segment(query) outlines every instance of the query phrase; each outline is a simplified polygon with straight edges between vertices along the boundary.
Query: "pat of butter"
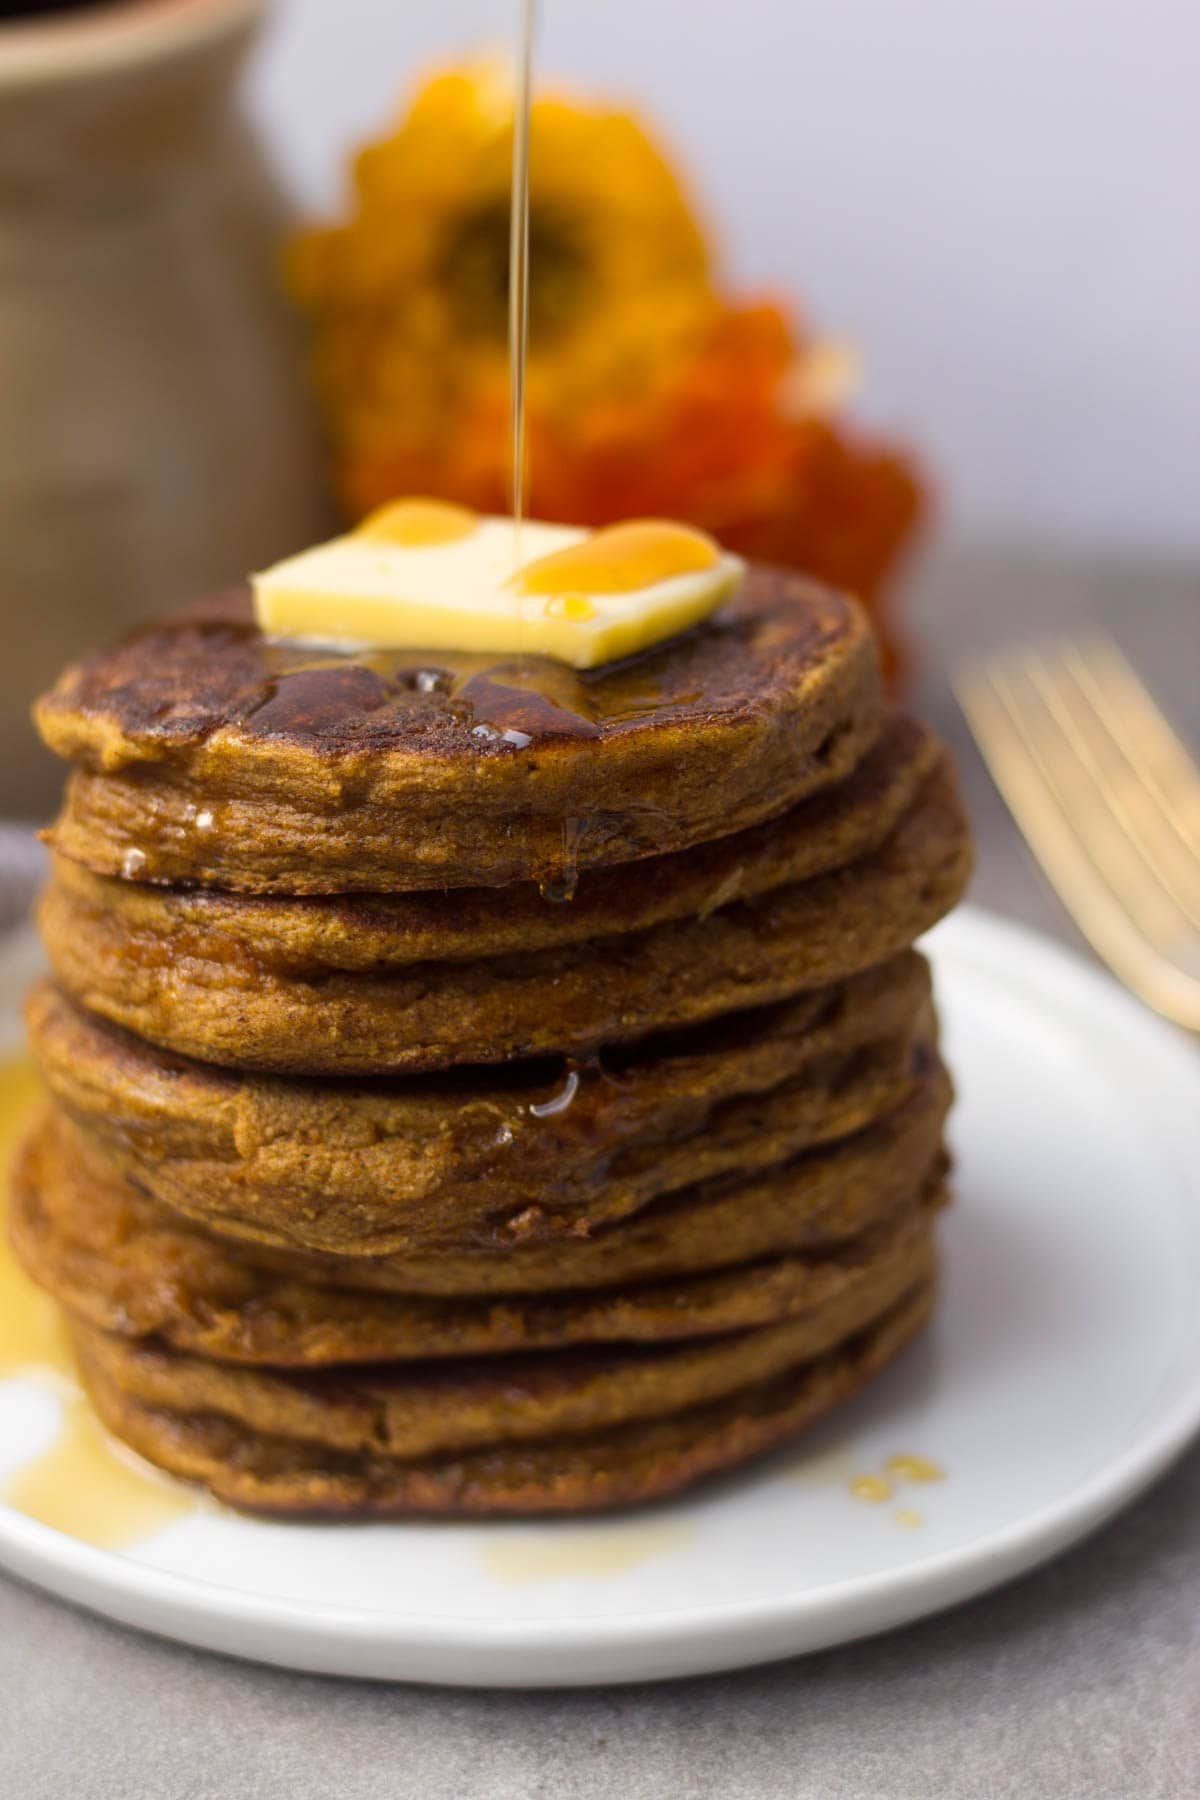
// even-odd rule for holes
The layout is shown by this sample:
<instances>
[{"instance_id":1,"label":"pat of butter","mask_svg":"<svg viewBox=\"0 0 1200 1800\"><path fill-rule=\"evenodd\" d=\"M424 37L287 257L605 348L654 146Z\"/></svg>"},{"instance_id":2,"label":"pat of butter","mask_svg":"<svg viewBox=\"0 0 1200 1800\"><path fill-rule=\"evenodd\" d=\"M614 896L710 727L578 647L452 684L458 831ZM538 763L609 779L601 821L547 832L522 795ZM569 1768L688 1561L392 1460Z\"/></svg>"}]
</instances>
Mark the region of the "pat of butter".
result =
<instances>
[{"instance_id":1,"label":"pat of butter","mask_svg":"<svg viewBox=\"0 0 1200 1800\"><path fill-rule=\"evenodd\" d=\"M594 531L525 521L517 534L512 519L484 517L432 500L402 500L380 510L355 531L286 560L253 578L257 622L268 636L332 643L491 654L543 654L584 669L632 654L704 620L734 588L744 566L701 532L669 522L635 521Z\"/></svg>"}]
</instances>

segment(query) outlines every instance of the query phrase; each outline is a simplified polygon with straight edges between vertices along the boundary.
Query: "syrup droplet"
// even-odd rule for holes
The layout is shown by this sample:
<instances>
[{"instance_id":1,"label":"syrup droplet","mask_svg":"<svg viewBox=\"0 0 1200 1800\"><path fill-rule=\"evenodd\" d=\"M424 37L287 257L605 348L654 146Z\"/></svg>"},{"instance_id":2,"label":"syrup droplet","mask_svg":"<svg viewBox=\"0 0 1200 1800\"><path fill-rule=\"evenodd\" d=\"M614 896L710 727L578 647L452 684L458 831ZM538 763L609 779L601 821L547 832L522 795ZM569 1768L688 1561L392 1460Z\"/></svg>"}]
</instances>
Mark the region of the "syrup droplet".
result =
<instances>
[{"instance_id":1,"label":"syrup droplet","mask_svg":"<svg viewBox=\"0 0 1200 1800\"><path fill-rule=\"evenodd\" d=\"M922 1515L913 1508L905 1506L898 1507L893 1515L897 1524L909 1529L919 1528L923 1523Z\"/></svg>"},{"instance_id":2,"label":"syrup droplet","mask_svg":"<svg viewBox=\"0 0 1200 1800\"><path fill-rule=\"evenodd\" d=\"M511 1217L504 1223L503 1230L513 1240L520 1241L527 1237L540 1227L545 1217L544 1209L532 1204Z\"/></svg>"},{"instance_id":3,"label":"syrup droplet","mask_svg":"<svg viewBox=\"0 0 1200 1800\"><path fill-rule=\"evenodd\" d=\"M547 1101L530 1105L529 1110L531 1115L539 1119L558 1115L566 1111L574 1100L580 1088L581 1078L579 1070L571 1067L562 1089Z\"/></svg>"},{"instance_id":4,"label":"syrup droplet","mask_svg":"<svg viewBox=\"0 0 1200 1800\"><path fill-rule=\"evenodd\" d=\"M706 920L714 913L732 902L740 891L745 873L745 866L740 864L729 873L708 897L701 908L698 916L702 920Z\"/></svg>"},{"instance_id":5,"label":"syrup droplet","mask_svg":"<svg viewBox=\"0 0 1200 1800\"><path fill-rule=\"evenodd\" d=\"M945 1479L946 1471L933 1460L911 1453L896 1453L886 1459L884 1466L889 1475L898 1481L919 1484L933 1483Z\"/></svg>"},{"instance_id":6,"label":"syrup droplet","mask_svg":"<svg viewBox=\"0 0 1200 1800\"><path fill-rule=\"evenodd\" d=\"M560 872L558 878L544 878L539 884L539 892L544 900L554 903L567 903L573 899L577 890L579 875L578 854L586 822L578 818L567 818L563 822L561 830L561 855Z\"/></svg>"},{"instance_id":7,"label":"syrup droplet","mask_svg":"<svg viewBox=\"0 0 1200 1800\"><path fill-rule=\"evenodd\" d=\"M471 727L471 735L487 741L507 744L516 749L526 749L532 742L532 735L511 727L502 728L482 722Z\"/></svg>"},{"instance_id":8,"label":"syrup droplet","mask_svg":"<svg viewBox=\"0 0 1200 1800\"><path fill-rule=\"evenodd\" d=\"M851 1494L856 1498L870 1504L879 1504L891 1498L893 1493L892 1484L883 1476L872 1473L864 1473L853 1478L849 1484Z\"/></svg>"},{"instance_id":9,"label":"syrup droplet","mask_svg":"<svg viewBox=\"0 0 1200 1800\"><path fill-rule=\"evenodd\" d=\"M596 607L585 595L557 595L545 603L545 611L548 616L580 621L585 621L596 617Z\"/></svg>"}]
</instances>

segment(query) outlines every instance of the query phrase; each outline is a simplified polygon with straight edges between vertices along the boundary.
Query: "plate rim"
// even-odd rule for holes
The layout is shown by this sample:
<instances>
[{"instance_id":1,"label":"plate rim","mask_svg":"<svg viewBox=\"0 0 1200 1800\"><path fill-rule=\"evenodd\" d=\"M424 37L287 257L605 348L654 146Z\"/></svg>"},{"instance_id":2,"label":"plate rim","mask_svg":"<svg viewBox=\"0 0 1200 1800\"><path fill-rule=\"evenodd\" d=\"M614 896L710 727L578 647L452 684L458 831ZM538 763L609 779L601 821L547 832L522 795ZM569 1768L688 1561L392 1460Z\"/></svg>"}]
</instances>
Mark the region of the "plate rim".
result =
<instances>
[{"instance_id":1,"label":"plate rim","mask_svg":"<svg viewBox=\"0 0 1200 1800\"><path fill-rule=\"evenodd\" d=\"M1175 1370L1133 1442L1055 1499L975 1540L896 1569L866 1573L814 1589L665 1609L543 1618L429 1614L333 1605L259 1594L81 1543L0 1503L0 1566L53 1594L171 1641L292 1669L475 1687L548 1687L606 1684L724 1670L824 1648L913 1622L1014 1579L1085 1536L1148 1488L1200 1430L1200 1357L1186 1376ZM1185 1169L1187 1122L1171 1091L1190 1099L1200 1119L1200 1067L1187 1040L1078 951L1031 927L979 907L964 906L930 933L934 953L987 966L1010 966L1014 953L1042 966L1041 1004L1058 1013L1071 1001L1120 1019L1126 1053L1153 1056L1165 1081L1160 1104L1168 1134L1159 1144ZM480 1663L507 1654L513 1661L481 1672ZM238 1641L252 1628L256 1643Z\"/></svg>"}]
</instances>

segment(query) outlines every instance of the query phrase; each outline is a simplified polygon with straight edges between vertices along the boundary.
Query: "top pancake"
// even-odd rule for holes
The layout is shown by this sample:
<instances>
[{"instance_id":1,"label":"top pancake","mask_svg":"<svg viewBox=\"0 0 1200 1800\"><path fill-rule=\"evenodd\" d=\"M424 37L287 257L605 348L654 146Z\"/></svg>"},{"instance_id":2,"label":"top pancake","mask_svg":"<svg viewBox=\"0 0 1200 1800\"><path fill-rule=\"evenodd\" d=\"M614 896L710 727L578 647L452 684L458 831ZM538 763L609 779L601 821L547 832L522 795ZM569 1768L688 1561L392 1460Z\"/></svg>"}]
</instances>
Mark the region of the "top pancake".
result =
<instances>
[{"instance_id":1,"label":"top pancake","mask_svg":"<svg viewBox=\"0 0 1200 1800\"><path fill-rule=\"evenodd\" d=\"M854 602L780 570L757 568L707 624L617 664L579 673L544 657L498 660L439 652L322 651L269 641L254 627L248 593L235 593L164 621L68 670L36 711L49 747L78 764L54 837L58 849L99 873L260 893L384 892L536 881L569 893L578 872L687 848L771 818L850 773L883 724L877 657L866 618Z\"/></svg>"}]
</instances>

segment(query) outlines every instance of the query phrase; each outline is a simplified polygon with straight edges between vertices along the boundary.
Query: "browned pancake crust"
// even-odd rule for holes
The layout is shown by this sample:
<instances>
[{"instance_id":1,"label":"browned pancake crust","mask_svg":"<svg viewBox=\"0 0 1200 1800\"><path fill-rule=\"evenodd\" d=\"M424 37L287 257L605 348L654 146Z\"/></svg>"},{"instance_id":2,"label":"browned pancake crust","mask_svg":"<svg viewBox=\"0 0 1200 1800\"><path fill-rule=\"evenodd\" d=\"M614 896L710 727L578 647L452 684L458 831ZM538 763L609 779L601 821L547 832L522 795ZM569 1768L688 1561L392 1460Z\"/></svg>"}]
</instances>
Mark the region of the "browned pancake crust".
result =
<instances>
[{"instance_id":1,"label":"browned pancake crust","mask_svg":"<svg viewBox=\"0 0 1200 1800\"><path fill-rule=\"evenodd\" d=\"M882 1279L874 1270L831 1302L770 1325L662 1346L613 1346L454 1360L381 1363L300 1373L233 1365L96 1330L76 1320L90 1363L131 1400L174 1412L216 1414L258 1434L297 1440L324 1449L371 1452L406 1459L591 1432L642 1419L660 1418L723 1397L823 1355L864 1330L933 1273L932 1235L927 1225L903 1258L893 1253Z\"/></svg>"},{"instance_id":2,"label":"browned pancake crust","mask_svg":"<svg viewBox=\"0 0 1200 1800\"><path fill-rule=\"evenodd\" d=\"M958 902L970 872L970 835L953 773L942 765L883 845L853 865L698 919L588 945L468 962L381 965L377 955L357 969L277 971L219 935L194 935L186 956L168 940L133 930L123 914L59 878L42 903L41 924L52 962L62 983L83 1005L167 1049L219 1064L294 1074L383 1074L558 1053L580 1055L838 981L898 954Z\"/></svg>"},{"instance_id":3,"label":"browned pancake crust","mask_svg":"<svg viewBox=\"0 0 1200 1800\"><path fill-rule=\"evenodd\" d=\"M708 624L627 661L580 673L541 657L510 661L403 652L335 654L270 643L253 627L248 594L235 594L159 624L67 671L36 712L49 747L79 765L53 839L64 853L102 873L255 892L296 894L471 886L545 880L688 847L768 819L851 772L883 723L877 656L866 619L855 603L782 571L756 568Z\"/></svg>"},{"instance_id":4,"label":"browned pancake crust","mask_svg":"<svg viewBox=\"0 0 1200 1800\"><path fill-rule=\"evenodd\" d=\"M221 1240L173 1215L106 1168L62 1119L34 1130L17 1165L10 1222L13 1246L32 1277L91 1322L234 1360L295 1364L449 1354L625 1336L646 1340L757 1323L810 1303L824 1282L841 1280L835 1260L858 1269L868 1244L901 1227L921 1194L944 1177L938 1133L948 1097L943 1088L888 1127L875 1127L836 1151L803 1159L755 1180L698 1189L588 1240L437 1257L371 1259L259 1250ZM759 1268L744 1281L744 1265L775 1257L799 1258L789 1270ZM690 1280L721 1269L735 1274L727 1283ZM812 1288L814 1258L824 1270Z\"/></svg>"},{"instance_id":5,"label":"browned pancake crust","mask_svg":"<svg viewBox=\"0 0 1200 1800\"><path fill-rule=\"evenodd\" d=\"M238 895L203 889L164 888L98 877L60 857L58 875L87 905L120 913L131 936L169 945L171 957L205 955L205 946L219 940L279 970L362 969L375 965L468 960L575 945L697 917L849 864L880 845L900 821L945 753L929 729L896 716L851 776L763 825L630 866L584 873L569 904L546 900L534 883L516 884L499 896L494 888L467 888L441 893L302 897Z\"/></svg>"},{"instance_id":6,"label":"browned pancake crust","mask_svg":"<svg viewBox=\"0 0 1200 1800\"><path fill-rule=\"evenodd\" d=\"M257 1434L213 1413L176 1412L133 1400L90 1355L86 1339L77 1344L82 1378L105 1424L140 1454L179 1477L204 1484L221 1500L241 1508L266 1513L327 1516L510 1515L581 1511L642 1502L680 1490L705 1475L735 1466L781 1442L854 1392L895 1357L924 1324L932 1307L933 1283L926 1281L879 1322L835 1351L725 1398L666 1418L616 1427L591 1435L475 1451L446 1458L404 1461L376 1452L324 1451L297 1441Z\"/></svg>"},{"instance_id":7,"label":"browned pancake crust","mask_svg":"<svg viewBox=\"0 0 1200 1800\"><path fill-rule=\"evenodd\" d=\"M337 1268L326 1268L324 1285L272 1268L179 1222L126 1186L99 1181L68 1160L55 1136L39 1130L29 1138L18 1161L9 1221L13 1246L28 1274L75 1315L99 1330L145 1339L229 1363L297 1369L398 1358L458 1358L580 1345L677 1341L740 1330L843 1306L882 1307L926 1239L929 1220L947 1201L940 1163L920 1195L909 1196L886 1220L869 1221L853 1241L821 1246L821 1253L773 1257L703 1275L587 1292L474 1298L375 1293L337 1286Z\"/></svg>"},{"instance_id":8,"label":"browned pancake crust","mask_svg":"<svg viewBox=\"0 0 1200 1800\"><path fill-rule=\"evenodd\" d=\"M636 1211L663 1193L738 1170L745 1174L777 1164L804 1149L849 1135L901 1105L927 1071L934 1036L927 966L918 954L910 953L835 988L689 1032L645 1041L631 1052L568 1071L563 1064L457 1072L453 1079L353 1086L248 1076L169 1056L85 1013L48 981L35 987L26 1009L32 1046L52 1094L118 1169L171 1209L245 1239L357 1255L386 1255L439 1247L476 1248L500 1239L575 1236ZM571 1087L570 1105L545 1114Z\"/></svg>"}]
</instances>

